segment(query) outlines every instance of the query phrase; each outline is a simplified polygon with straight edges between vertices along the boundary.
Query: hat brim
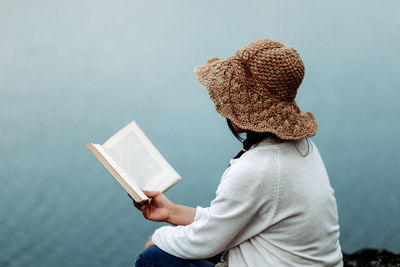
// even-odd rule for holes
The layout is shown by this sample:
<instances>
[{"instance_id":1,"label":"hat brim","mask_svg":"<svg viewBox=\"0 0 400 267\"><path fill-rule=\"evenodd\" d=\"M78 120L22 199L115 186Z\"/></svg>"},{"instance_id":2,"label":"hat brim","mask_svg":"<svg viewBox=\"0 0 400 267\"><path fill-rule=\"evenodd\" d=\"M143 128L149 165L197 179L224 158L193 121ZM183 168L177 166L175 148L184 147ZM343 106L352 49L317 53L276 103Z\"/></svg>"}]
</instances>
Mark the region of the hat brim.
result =
<instances>
[{"instance_id":1,"label":"hat brim","mask_svg":"<svg viewBox=\"0 0 400 267\"><path fill-rule=\"evenodd\" d=\"M244 67L232 57L225 59L213 58L208 60L206 64L196 67L194 71L197 78L207 89L210 97L214 103L218 113L229 119L235 124L241 128L257 132L269 132L284 140L301 140L316 135L318 128L318 124L311 112L302 112L297 105L295 101L287 102L277 99L272 96L260 95L258 90L254 90L245 86L243 81L245 74Z\"/></svg>"}]
</instances>

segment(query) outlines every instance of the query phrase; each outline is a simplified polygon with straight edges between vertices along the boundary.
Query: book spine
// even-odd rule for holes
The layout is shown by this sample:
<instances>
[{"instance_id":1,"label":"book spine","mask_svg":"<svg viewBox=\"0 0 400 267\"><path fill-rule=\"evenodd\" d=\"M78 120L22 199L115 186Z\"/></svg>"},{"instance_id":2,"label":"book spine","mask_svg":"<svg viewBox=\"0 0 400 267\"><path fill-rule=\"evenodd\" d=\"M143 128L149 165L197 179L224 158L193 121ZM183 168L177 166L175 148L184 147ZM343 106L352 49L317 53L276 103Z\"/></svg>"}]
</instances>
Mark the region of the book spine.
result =
<instances>
[{"instance_id":1,"label":"book spine","mask_svg":"<svg viewBox=\"0 0 400 267\"><path fill-rule=\"evenodd\" d=\"M121 185L136 202L141 203L145 202L149 199L141 192L144 197L139 195L125 180L112 165L102 154L95 146L94 144L88 144L87 147L98 160Z\"/></svg>"}]
</instances>

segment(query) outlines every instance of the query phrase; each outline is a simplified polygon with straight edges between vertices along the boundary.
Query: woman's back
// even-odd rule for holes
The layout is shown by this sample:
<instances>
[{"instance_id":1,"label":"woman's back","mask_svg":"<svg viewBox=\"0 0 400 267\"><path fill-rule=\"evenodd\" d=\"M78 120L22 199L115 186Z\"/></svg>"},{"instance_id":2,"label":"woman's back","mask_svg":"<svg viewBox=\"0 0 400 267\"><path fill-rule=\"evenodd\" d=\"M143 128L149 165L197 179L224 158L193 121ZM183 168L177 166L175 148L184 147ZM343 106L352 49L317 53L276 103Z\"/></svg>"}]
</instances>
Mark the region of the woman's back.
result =
<instances>
[{"instance_id":1,"label":"woman's back","mask_svg":"<svg viewBox=\"0 0 400 267\"><path fill-rule=\"evenodd\" d=\"M246 182L254 184L249 186L254 188L254 192L258 196L249 196L242 201L253 201L255 197L259 198L257 202L264 202L262 206L254 216L248 228L237 236L234 243L238 245L229 250L229 261L232 266L268 266L322 266L342 266L342 255L338 239L339 231L336 201L323 162L315 145L311 142L304 141L296 142L289 141L280 143L268 138L262 142L256 147L243 155L240 159L233 161L233 165L224 175L225 179L244 179L239 176L228 172L244 173L246 177L253 176ZM308 152L307 156L303 157L302 153Z\"/></svg>"}]
</instances>

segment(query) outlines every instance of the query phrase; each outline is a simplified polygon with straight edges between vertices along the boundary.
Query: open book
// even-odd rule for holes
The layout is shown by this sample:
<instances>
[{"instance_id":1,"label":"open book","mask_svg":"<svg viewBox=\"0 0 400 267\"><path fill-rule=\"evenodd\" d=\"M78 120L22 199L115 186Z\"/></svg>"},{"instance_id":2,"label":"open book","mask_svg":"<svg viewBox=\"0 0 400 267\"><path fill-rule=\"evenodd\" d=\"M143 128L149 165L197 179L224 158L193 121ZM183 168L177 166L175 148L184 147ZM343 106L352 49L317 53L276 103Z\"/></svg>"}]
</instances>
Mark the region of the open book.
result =
<instances>
[{"instance_id":1,"label":"open book","mask_svg":"<svg viewBox=\"0 0 400 267\"><path fill-rule=\"evenodd\" d=\"M111 174L122 186L135 201L140 203L148 200L147 196L143 193L142 189L150 191L159 191L163 192L176 183L182 178L179 175L168 163L145 135L135 122L131 122L106 141L103 145L97 144L87 144L86 146Z\"/></svg>"}]
</instances>

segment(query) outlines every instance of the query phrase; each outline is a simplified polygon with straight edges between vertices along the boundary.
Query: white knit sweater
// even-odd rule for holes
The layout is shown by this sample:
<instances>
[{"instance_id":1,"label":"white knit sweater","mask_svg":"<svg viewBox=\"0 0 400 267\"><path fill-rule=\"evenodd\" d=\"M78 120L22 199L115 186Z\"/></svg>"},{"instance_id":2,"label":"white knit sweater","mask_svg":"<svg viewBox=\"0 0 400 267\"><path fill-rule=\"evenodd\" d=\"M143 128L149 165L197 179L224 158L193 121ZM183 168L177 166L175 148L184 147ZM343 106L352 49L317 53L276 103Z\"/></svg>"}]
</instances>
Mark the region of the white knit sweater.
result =
<instances>
[{"instance_id":1,"label":"white knit sweater","mask_svg":"<svg viewBox=\"0 0 400 267\"><path fill-rule=\"evenodd\" d=\"M165 226L156 230L152 237L153 243L163 250L180 258L199 259L210 257L224 251L228 251L230 266L342 266L342 255L339 243L339 231L336 201L323 162L315 145L310 141L310 152L306 157L302 157L296 147L304 152L308 149L306 141L278 143L272 139L266 139L253 149L245 153L241 158L231 161L231 165L225 172L218 187L215 198L207 208L197 207L194 222L186 226Z\"/></svg>"}]
</instances>

